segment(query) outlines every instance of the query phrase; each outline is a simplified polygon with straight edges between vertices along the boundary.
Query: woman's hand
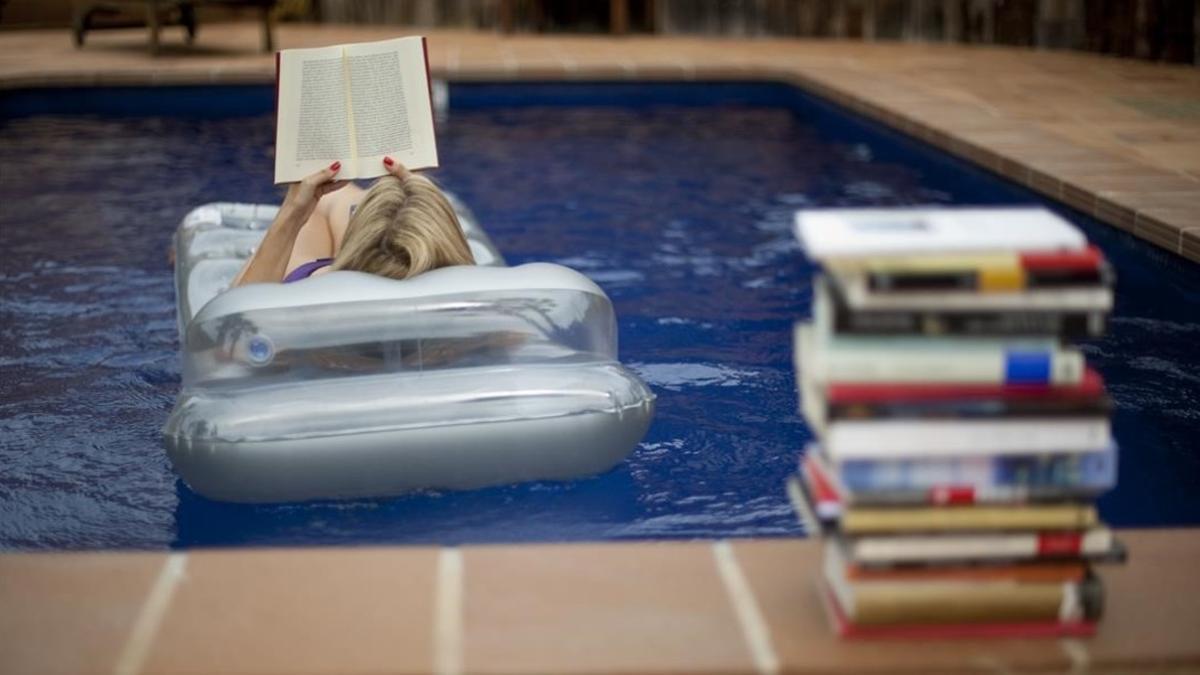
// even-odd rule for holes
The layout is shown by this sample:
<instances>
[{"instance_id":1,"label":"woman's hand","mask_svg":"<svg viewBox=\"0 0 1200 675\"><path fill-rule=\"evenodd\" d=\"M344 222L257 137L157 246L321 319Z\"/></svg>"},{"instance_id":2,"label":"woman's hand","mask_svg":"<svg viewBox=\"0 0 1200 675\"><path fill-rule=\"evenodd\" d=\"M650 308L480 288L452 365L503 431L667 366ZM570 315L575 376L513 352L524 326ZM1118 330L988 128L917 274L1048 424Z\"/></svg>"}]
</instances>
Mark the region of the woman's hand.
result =
<instances>
[{"instance_id":1,"label":"woman's hand","mask_svg":"<svg viewBox=\"0 0 1200 675\"><path fill-rule=\"evenodd\" d=\"M402 180L406 179L413 174L401 163L395 160L389 156L385 156L382 161L388 173Z\"/></svg>"},{"instance_id":2,"label":"woman's hand","mask_svg":"<svg viewBox=\"0 0 1200 675\"><path fill-rule=\"evenodd\" d=\"M250 283L277 282L283 280L295 243L305 224L314 213L322 197L345 186L349 181L335 181L334 177L340 169L340 162L335 162L329 167L308 176L299 182L291 184L279 211L260 244L232 282L232 287Z\"/></svg>"},{"instance_id":3,"label":"woman's hand","mask_svg":"<svg viewBox=\"0 0 1200 675\"><path fill-rule=\"evenodd\" d=\"M335 181L334 179L341 167L340 162L335 162L328 167L306 177L299 182L290 185L281 208L281 212L287 212L289 220L303 224L312 215L322 197L347 185L349 181Z\"/></svg>"}]
</instances>

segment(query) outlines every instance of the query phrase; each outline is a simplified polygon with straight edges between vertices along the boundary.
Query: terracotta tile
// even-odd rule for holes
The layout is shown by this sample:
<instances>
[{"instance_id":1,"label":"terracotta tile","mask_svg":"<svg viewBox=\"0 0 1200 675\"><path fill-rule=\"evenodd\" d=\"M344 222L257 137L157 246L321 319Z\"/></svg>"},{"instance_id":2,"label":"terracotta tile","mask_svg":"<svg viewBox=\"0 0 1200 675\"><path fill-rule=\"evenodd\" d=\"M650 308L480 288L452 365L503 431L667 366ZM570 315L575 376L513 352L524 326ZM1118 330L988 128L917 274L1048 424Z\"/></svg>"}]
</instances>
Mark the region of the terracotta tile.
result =
<instances>
[{"instance_id":1,"label":"terracotta tile","mask_svg":"<svg viewBox=\"0 0 1200 675\"><path fill-rule=\"evenodd\" d=\"M1145 213L1139 213L1136 219L1134 230L1135 235L1154 243L1173 252L1179 252L1181 244L1181 229L1169 223L1161 221Z\"/></svg>"},{"instance_id":2,"label":"terracotta tile","mask_svg":"<svg viewBox=\"0 0 1200 675\"><path fill-rule=\"evenodd\" d=\"M784 671L796 673L868 673L923 673L976 671L1005 672L1016 669L1067 669L1070 662L1054 640L979 640L931 642L929 648L921 649L906 641L879 641L860 642L839 640L832 632L821 605L816 582L821 561L821 543L813 540L761 540L736 542L733 548L769 628L772 643Z\"/></svg>"},{"instance_id":3,"label":"terracotta tile","mask_svg":"<svg viewBox=\"0 0 1200 675\"><path fill-rule=\"evenodd\" d=\"M1139 211L1137 217L1139 221L1146 218L1168 225L1179 231L1200 227L1200 209L1165 207L1148 208Z\"/></svg>"},{"instance_id":4,"label":"terracotta tile","mask_svg":"<svg viewBox=\"0 0 1200 675\"><path fill-rule=\"evenodd\" d=\"M1029 177L1029 167L1019 160L1009 157L1001 156L998 161L997 172L1009 179L1021 184L1027 184Z\"/></svg>"},{"instance_id":5,"label":"terracotta tile","mask_svg":"<svg viewBox=\"0 0 1200 675\"><path fill-rule=\"evenodd\" d=\"M1152 192L1159 193L1182 192L1196 192L1198 187L1195 182L1169 173L1147 167L1141 174L1128 173L1124 175L1096 175L1082 176L1073 182L1096 193L1117 192Z\"/></svg>"},{"instance_id":6,"label":"terracotta tile","mask_svg":"<svg viewBox=\"0 0 1200 675\"><path fill-rule=\"evenodd\" d=\"M565 65L559 60L549 60L528 61L518 60L516 68L513 74L517 79L528 80L561 80L566 78L569 72Z\"/></svg>"},{"instance_id":7,"label":"terracotta tile","mask_svg":"<svg viewBox=\"0 0 1200 675\"><path fill-rule=\"evenodd\" d=\"M1132 191L1128 192L1103 192L1098 195L1098 199L1106 199L1126 205L1138 212L1144 212L1152 210L1168 210L1194 214L1200 214L1200 192L1179 192L1163 193L1143 191Z\"/></svg>"},{"instance_id":8,"label":"terracotta tile","mask_svg":"<svg viewBox=\"0 0 1200 675\"><path fill-rule=\"evenodd\" d=\"M146 673L359 673L428 671L432 664L432 634L436 549L331 549L197 552L189 555L184 580L180 582L146 662Z\"/></svg>"},{"instance_id":9,"label":"terracotta tile","mask_svg":"<svg viewBox=\"0 0 1200 675\"><path fill-rule=\"evenodd\" d=\"M716 672L749 671L752 665L740 629L715 566L711 545L702 543L553 546L465 548L465 669L469 672L509 673L514 672L574 673L587 672Z\"/></svg>"},{"instance_id":10,"label":"terracotta tile","mask_svg":"<svg viewBox=\"0 0 1200 675\"><path fill-rule=\"evenodd\" d=\"M1129 564L1121 566L1104 566L1098 569L1106 590L1105 616L1095 639L1086 643L1091 662L1096 664L1145 668L1149 664L1187 664L1194 668L1200 663L1200 641L1196 641L1196 627L1200 625L1200 604L1193 593L1180 591L1194 587L1194 573L1200 563L1200 537L1196 530L1176 529L1128 530L1118 533L1130 552Z\"/></svg>"},{"instance_id":11,"label":"terracotta tile","mask_svg":"<svg viewBox=\"0 0 1200 675\"><path fill-rule=\"evenodd\" d=\"M1027 179L1027 185L1032 189L1045 195L1055 198L1059 198L1061 187L1061 183L1057 177L1052 174L1030 166Z\"/></svg>"},{"instance_id":12,"label":"terracotta tile","mask_svg":"<svg viewBox=\"0 0 1200 675\"><path fill-rule=\"evenodd\" d=\"M583 80L622 80L636 77L636 68L630 64L623 65L619 64L577 63L575 69L567 73L568 79Z\"/></svg>"},{"instance_id":13,"label":"terracotta tile","mask_svg":"<svg viewBox=\"0 0 1200 675\"><path fill-rule=\"evenodd\" d=\"M1181 237L1182 243L1180 251L1181 254L1191 260L1200 262L1200 228L1194 228L1192 229L1184 230Z\"/></svg>"},{"instance_id":14,"label":"terracotta tile","mask_svg":"<svg viewBox=\"0 0 1200 675\"><path fill-rule=\"evenodd\" d=\"M1098 219L1120 229L1132 231L1135 223L1136 207L1120 203L1099 195L1094 201L1092 215Z\"/></svg>"},{"instance_id":15,"label":"terracotta tile","mask_svg":"<svg viewBox=\"0 0 1200 675\"><path fill-rule=\"evenodd\" d=\"M1093 191L1083 188L1071 181L1064 179L1060 187L1060 199L1065 203L1075 208L1090 214L1094 210L1095 200L1095 194Z\"/></svg>"},{"instance_id":16,"label":"terracotta tile","mask_svg":"<svg viewBox=\"0 0 1200 675\"><path fill-rule=\"evenodd\" d=\"M165 554L9 554L0 556L0 647L0 673L54 673L73 674L111 672L154 582L166 559Z\"/></svg>"}]
</instances>

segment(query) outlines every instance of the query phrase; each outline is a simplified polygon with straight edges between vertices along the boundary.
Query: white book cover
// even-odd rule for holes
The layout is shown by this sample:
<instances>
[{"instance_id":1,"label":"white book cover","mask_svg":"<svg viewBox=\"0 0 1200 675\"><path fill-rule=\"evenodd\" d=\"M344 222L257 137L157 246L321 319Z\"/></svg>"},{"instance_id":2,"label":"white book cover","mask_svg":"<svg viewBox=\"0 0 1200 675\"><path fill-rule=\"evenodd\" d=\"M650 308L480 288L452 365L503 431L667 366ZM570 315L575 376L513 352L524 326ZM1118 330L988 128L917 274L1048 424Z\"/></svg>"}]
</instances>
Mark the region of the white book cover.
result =
<instances>
[{"instance_id":1,"label":"white book cover","mask_svg":"<svg viewBox=\"0 0 1200 675\"><path fill-rule=\"evenodd\" d=\"M934 458L938 457L1009 454L1084 453L1107 447L1111 441L1109 418L1027 419L1016 418L1001 420L977 419L955 420L927 419L892 419L861 421L839 421L827 424L822 442L829 456L836 460L918 457Z\"/></svg>"},{"instance_id":2,"label":"white book cover","mask_svg":"<svg viewBox=\"0 0 1200 675\"><path fill-rule=\"evenodd\" d=\"M1015 533L1009 534L957 535L919 535L860 537L847 541L850 558L859 564L884 563L918 563L932 561L982 559L1026 559L1039 557L1039 546L1042 540L1038 533ZM1113 548L1113 535L1107 528L1094 528L1083 533L1079 545L1079 552L1085 555L1103 554Z\"/></svg>"},{"instance_id":3,"label":"white book cover","mask_svg":"<svg viewBox=\"0 0 1200 675\"><path fill-rule=\"evenodd\" d=\"M295 182L339 160L342 165L338 179L374 178L386 174L382 159L389 155L410 169L437 167L438 163L425 41L423 37L404 38L321 48L284 50L278 53L277 112L275 183Z\"/></svg>"},{"instance_id":4,"label":"white book cover","mask_svg":"<svg viewBox=\"0 0 1200 675\"><path fill-rule=\"evenodd\" d=\"M794 230L807 255L815 260L875 256L1016 250L1021 251L1079 250L1086 247L1086 238L1075 226L1047 209L1022 207L1018 208L921 208L807 209L796 212Z\"/></svg>"}]
</instances>

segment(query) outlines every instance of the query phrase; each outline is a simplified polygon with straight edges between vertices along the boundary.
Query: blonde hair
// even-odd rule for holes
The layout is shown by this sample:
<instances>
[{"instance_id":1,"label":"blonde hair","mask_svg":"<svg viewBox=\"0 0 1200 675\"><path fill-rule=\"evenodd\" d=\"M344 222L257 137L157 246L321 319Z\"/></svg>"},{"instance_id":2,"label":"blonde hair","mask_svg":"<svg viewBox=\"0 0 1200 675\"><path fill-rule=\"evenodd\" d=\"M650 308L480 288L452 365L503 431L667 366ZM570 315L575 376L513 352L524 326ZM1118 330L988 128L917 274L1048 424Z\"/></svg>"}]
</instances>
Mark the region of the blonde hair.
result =
<instances>
[{"instance_id":1,"label":"blonde hair","mask_svg":"<svg viewBox=\"0 0 1200 675\"><path fill-rule=\"evenodd\" d=\"M419 175L409 175L402 179L391 175L381 178L369 189L349 221L342 245L332 264L333 270L356 270L401 280L441 267L474 264L474 260L453 208L438 187L431 180Z\"/></svg>"}]
</instances>

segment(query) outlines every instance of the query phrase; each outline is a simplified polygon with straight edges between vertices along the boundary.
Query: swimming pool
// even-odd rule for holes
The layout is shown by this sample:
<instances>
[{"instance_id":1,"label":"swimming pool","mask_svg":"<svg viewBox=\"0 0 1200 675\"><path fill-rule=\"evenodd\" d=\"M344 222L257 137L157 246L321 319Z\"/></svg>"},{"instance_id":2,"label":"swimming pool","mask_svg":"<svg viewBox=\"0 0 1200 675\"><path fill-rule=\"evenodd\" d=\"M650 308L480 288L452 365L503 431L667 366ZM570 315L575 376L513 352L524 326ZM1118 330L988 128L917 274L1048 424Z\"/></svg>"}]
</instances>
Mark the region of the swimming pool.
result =
<instances>
[{"instance_id":1,"label":"swimming pool","mask_svg":"<svg viewBox=\"0 0 1200 675\"><path fill-rule=\"evenodd\" d=\"M190 207L210 200L274 201L272 91L267 87L50 90L0 93L0 417L0 549L150 548L231 545L500 542L801 535L781 487L809 433L797 414L790 354L790 324L808 313L813 266L801 256L790 232L792 210L809 205L1008 204L1040 202L1038 196L783 84L608 84L452 84L450 113L438 123L443 168L434 175L469 203L512 265L541 259L572 266L593 278L613 298L621 327L621 357L659 394L657 418L641 447L614 471L586 480L338 503L245 506L214 503L195 495L176 479L161 449L158 432L180 386L168 246L173 227ZM1108 381L1117 406L1113 424L1122 449L1120 487L1099 501L1103 517L1115 525L1200 524L1200 349L1200 268L1058 205L1105 250L1119 274L1116 310L1109 335L1085 348Z\"/></svg>"}]
</instances>

